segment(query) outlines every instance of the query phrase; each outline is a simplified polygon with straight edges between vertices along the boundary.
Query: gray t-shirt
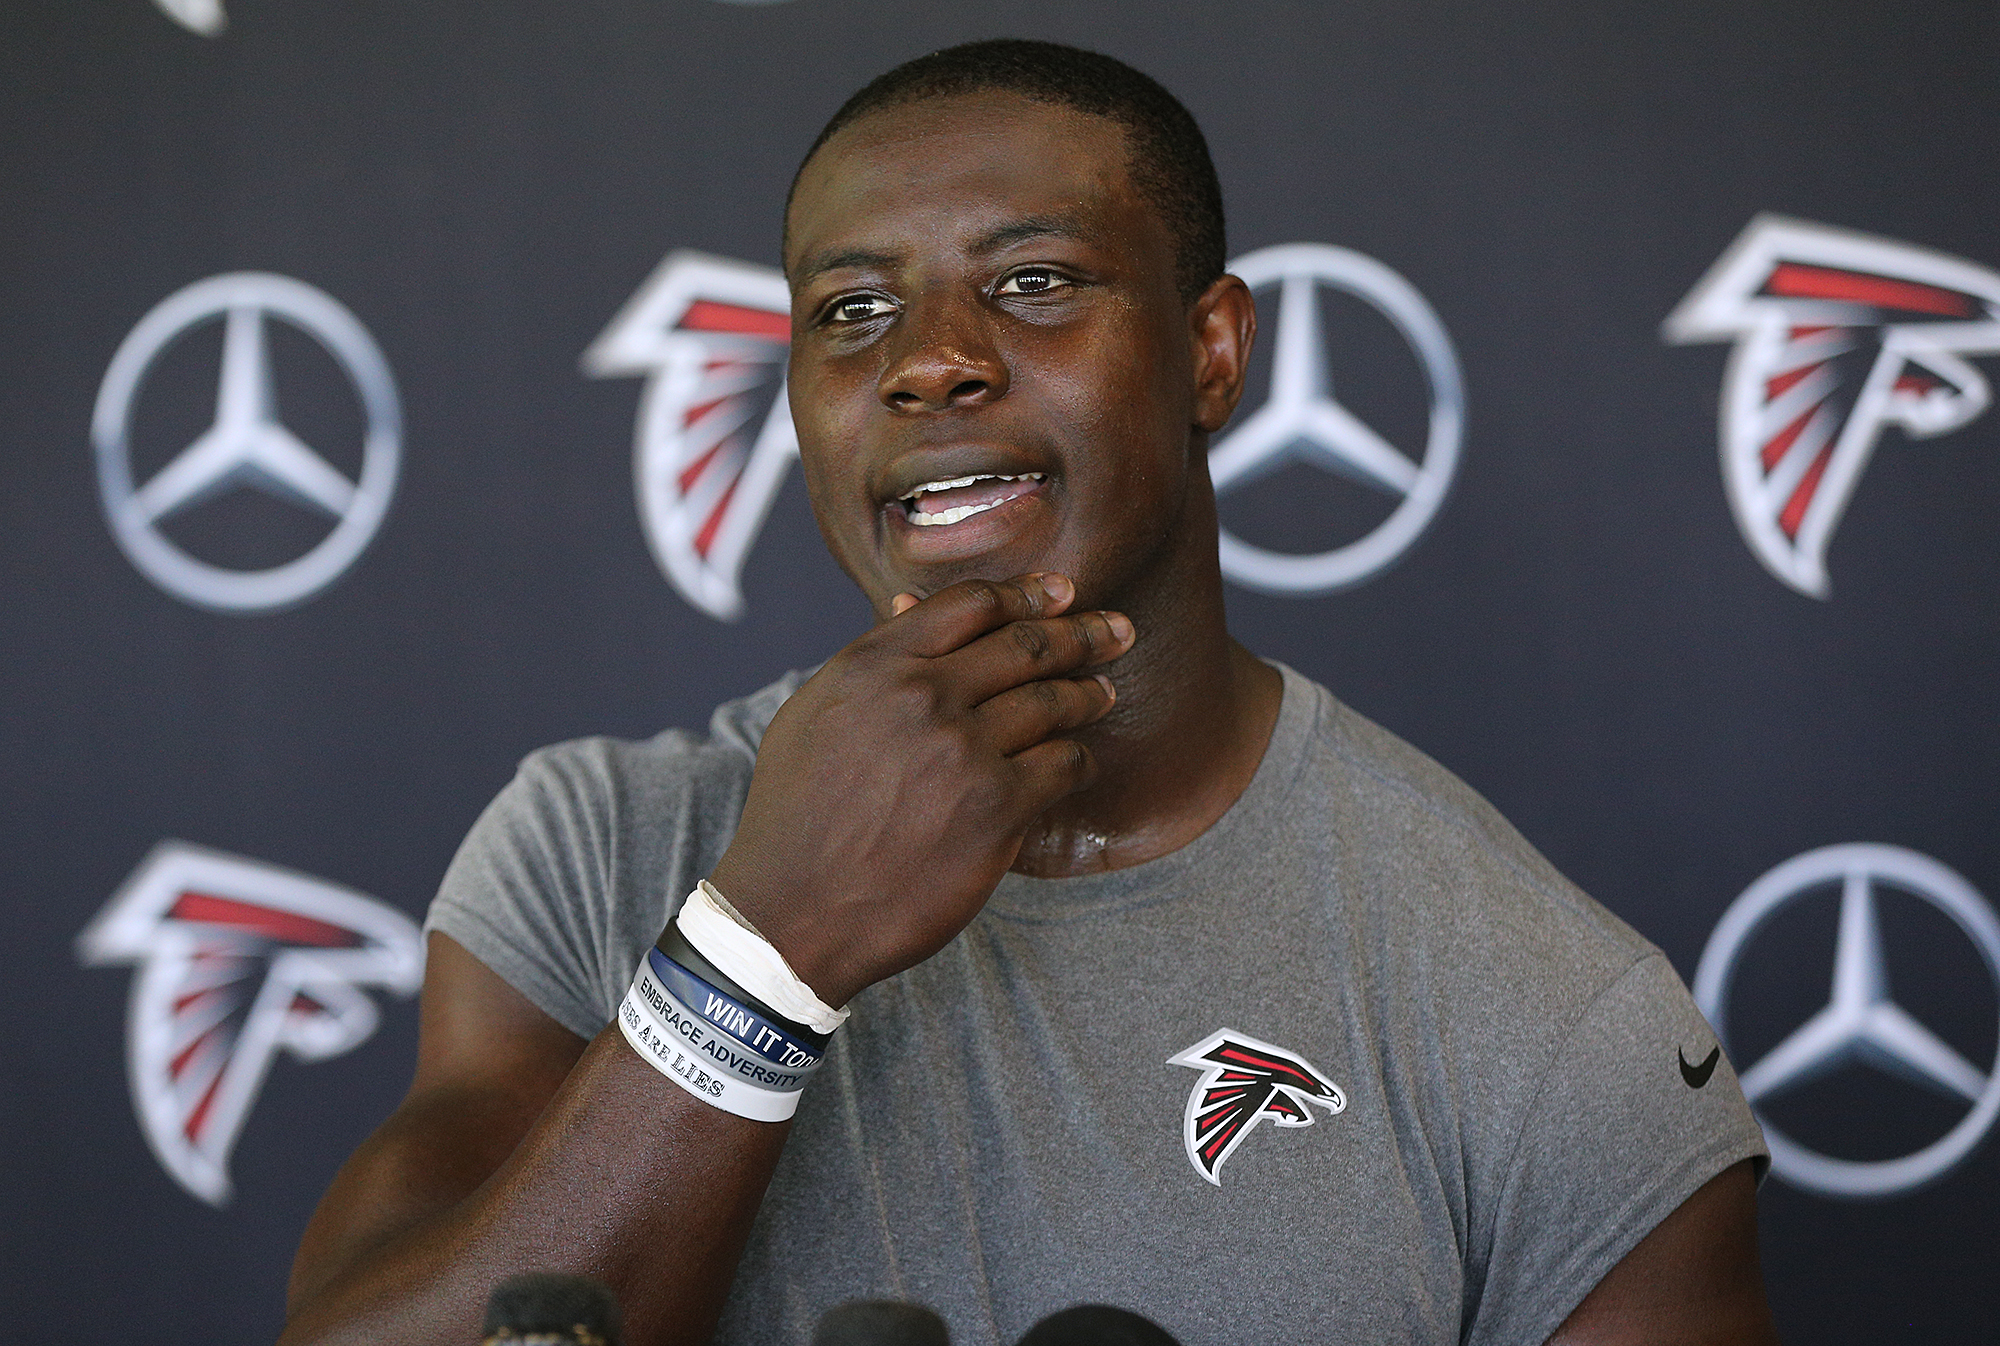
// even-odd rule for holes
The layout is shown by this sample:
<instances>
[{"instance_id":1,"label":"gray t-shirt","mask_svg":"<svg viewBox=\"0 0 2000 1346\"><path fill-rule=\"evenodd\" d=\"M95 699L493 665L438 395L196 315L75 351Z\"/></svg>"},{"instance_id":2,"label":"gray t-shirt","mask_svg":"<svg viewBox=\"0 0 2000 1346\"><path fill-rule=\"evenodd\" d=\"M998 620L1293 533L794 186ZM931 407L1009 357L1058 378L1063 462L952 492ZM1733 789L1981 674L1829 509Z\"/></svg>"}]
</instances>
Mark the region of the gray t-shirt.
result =
<instances>
[{"instance_id":1,"label":"gray t-shirt","mask_svg":"<svg viewBox=\"0 0 2000 1346\"><path fill-rule=\"evenodd\" d=\"M1045 1313L1083 1301L1141 1310L1189 1346L1240 1346L1244 1341L1541 1344L1611 1266L1706 1179L1765 1148L1727 1061L1707 1063L1717 1043L1663 954L1565 880L1467 785L1288 668L1282 709L1253 783L1223 818L1183 849L1130 869L1063 880L1006 876L982 913L934 959L863 992L801 1108L747 1249L717 1341L801 1344L824 1309L856 1296L914 1299L942 1313L958 1346L1007 1346ZM717 709L707 738L672 730L644 743L589 739L536 752L478 822L450 869L428 919L564 1025L588 1037L608 1023L646 947L731 840L762 731L798 677Z\"/></svg>"}]
</instances>

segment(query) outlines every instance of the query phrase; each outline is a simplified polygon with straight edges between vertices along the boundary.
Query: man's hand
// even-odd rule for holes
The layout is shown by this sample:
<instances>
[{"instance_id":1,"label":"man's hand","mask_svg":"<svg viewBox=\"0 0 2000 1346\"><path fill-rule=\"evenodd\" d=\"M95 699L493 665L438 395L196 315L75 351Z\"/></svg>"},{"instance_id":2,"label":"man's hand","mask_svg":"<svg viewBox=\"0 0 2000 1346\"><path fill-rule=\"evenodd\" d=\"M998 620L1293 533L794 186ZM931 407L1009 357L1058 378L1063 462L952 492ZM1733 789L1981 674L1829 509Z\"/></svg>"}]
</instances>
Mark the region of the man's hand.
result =
<instances>
[{"instance_id":1,"label":"man's hand","mask_svg":"<svg viewBox=\"0 0 2000 1346\"><path fill-rule=\"evenodd\" d=\"M1075 591L1066 576L1042 573L1003 582L965 581L920 602L899 594L893 616L837 654L784 704L762 741L739 830L711 878L823 999L838 1006L864 987L931 957L976 915L1015 859L1032 820L1060 798L1091 783L1095 770L1088 748L1062 735L1101 718L1116 700L1110 678L1087 671L1125 653L1134 643L1133 625L1117 612L1066 613Z\"/></svg>"}]
</instances>

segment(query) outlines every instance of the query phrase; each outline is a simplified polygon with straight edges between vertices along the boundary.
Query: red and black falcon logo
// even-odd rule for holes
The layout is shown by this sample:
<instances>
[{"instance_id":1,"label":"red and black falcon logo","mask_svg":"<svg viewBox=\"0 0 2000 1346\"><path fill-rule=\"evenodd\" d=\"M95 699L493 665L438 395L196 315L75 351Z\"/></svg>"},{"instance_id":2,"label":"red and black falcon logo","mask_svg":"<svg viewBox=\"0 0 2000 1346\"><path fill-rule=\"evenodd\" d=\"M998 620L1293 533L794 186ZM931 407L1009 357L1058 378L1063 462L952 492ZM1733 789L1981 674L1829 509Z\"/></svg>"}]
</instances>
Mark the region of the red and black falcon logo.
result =
<instances>
[{"instance_id":1,"label":"red and black falcon logo","mask_svg":"<svg viewBox=\"0 0 2000 1346\"><path fill-rule=\"evenodd\" d=\"M1304 1127L1314 1123L1308 1104L1315 1104L1336 1115L1345 1109L1346 1099L1341 1089L1309 1062L1295 1054L1230 1029L1224 1029L1171 1057L1168 1062L1204 1072L1192 1090L1185 1109L1183 1133L1186 1152L1197 1173L1219 1187L1221 1167L1253 1129L1267 1118L1284 1127Z\"/></svg>"},{"instance_id":2,"label":"red and black falcon logo","mask_svg":"<svg viewBox=\"0 0 2000 1346\"><path fill-rule=\"evenodd\" d=\"M367 987L407 997L422 983L423 947L418 927L398 910L337 884L259 861L170 840L155 847L77 940L84 965L137 964L127 1010L127 1066L134 1101L146 1138L165 1169L192 1194L219 1207L231 1196L228 1158L280 1050L309 1063L344 1054L371 1037L380 1019Z\"/></svg>"},{"instance_id":3,"label":"red and black falcon logo","mask_svg":"<svg viewBox=\"0 0 2000 1346\"><path fill-rule=\"evenodd\" d=\"M785 389L791 323L789 290L781 271L685 250L671 253L584 354L584 369L596 377L644 375L648 380L639 411L636 448L638 498L648 539L664 572L689 601L718 620L737 620L745 610L739 581L745 560L798 449Z\"/></svg>"},{"instance_id":4,"label":"red and black falcon logo","mask_svg":"<svg viewBox=\"0 0 2000 1346\"><path fill-rule=\"evenodd\" d=\"M1720 407L1720 436L1726 493L1746 541L1771 573L1798 591L1822 599L1830 596L1826 551L1865 467L1888 428L1911 440L1936 437L1971 424L1992 402L1988 379L1964 357L2000 354L2000 273L1911 244L1764 214L1756 217L1667 319L1663 333L1671 343L1733 341Z\"/></svg>"}]
</instances>

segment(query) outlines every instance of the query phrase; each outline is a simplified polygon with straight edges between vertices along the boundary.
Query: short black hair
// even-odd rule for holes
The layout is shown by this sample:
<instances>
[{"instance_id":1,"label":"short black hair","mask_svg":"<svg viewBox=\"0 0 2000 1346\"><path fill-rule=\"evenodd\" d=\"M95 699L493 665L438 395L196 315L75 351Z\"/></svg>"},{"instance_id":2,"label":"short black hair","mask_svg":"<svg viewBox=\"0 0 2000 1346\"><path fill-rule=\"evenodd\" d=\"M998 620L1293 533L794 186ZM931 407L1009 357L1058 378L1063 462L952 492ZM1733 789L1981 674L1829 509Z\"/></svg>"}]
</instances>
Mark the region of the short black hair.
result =
<instances>
[{"instance_id":1,"label":"short black hair","mask_svg":"<svg viewBox=\"0 0 2000 1346\"><path fill-rule=\"evenodd\" d=\"M881 75L850 97L825 125L801 162L799 173L824 143L842 128L872 112L933 99L996 90L1106 118L1124 128L1131 152L1128 167L1135 187L1159 213L1174 240L1177 286L1184 301L1191 301L1224 272L1226 253L1225 223L1221 189L1204 136L1189 111L1156 80L1108 55L1050 42L1016 39L990 39L947 48L913 59Z\"/></svg>"}]
</instances>

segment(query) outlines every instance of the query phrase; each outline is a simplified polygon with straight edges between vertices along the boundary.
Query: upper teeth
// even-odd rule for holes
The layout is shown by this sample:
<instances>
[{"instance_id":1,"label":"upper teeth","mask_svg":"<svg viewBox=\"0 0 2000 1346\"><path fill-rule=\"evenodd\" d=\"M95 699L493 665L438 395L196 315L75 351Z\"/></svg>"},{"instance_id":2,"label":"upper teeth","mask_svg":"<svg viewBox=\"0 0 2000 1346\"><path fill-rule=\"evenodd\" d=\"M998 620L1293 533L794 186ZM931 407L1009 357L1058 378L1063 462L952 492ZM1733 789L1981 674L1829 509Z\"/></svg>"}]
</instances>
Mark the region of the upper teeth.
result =
<instances>
[{"instance_id":1,"label":"upper teeth","mask_svg":"<svg viewBox=\"0 0 2000 1346\"><path fill-rule=\"evenodd\" d=\"M951 525L973 515L995 507L999 502L974 503L955 506L938 513L930 513L914 508L914 501L923 495L958 489L983 481L1041 481L1042 473L1031 472L1020 474L978 474L954 479L929 482L908 493L903 499L913 505L909 515L911 523L917 526Z\"/></svg>"},{"instance_id":2,"label":"upper teeth","mask_svg":"<svg viewBox=\"0 0 2000 1346\"><path fill-rule=\"evenodd\" d=\"M933 481L919 486L906 493L903 499L911 500L920 495L962 488L984 480L1014 481L1021 480L1041 480L1043 475L1037 471L1014 475L988 474L977 474L949 480Z\"/></svg>"}]
</instances>

